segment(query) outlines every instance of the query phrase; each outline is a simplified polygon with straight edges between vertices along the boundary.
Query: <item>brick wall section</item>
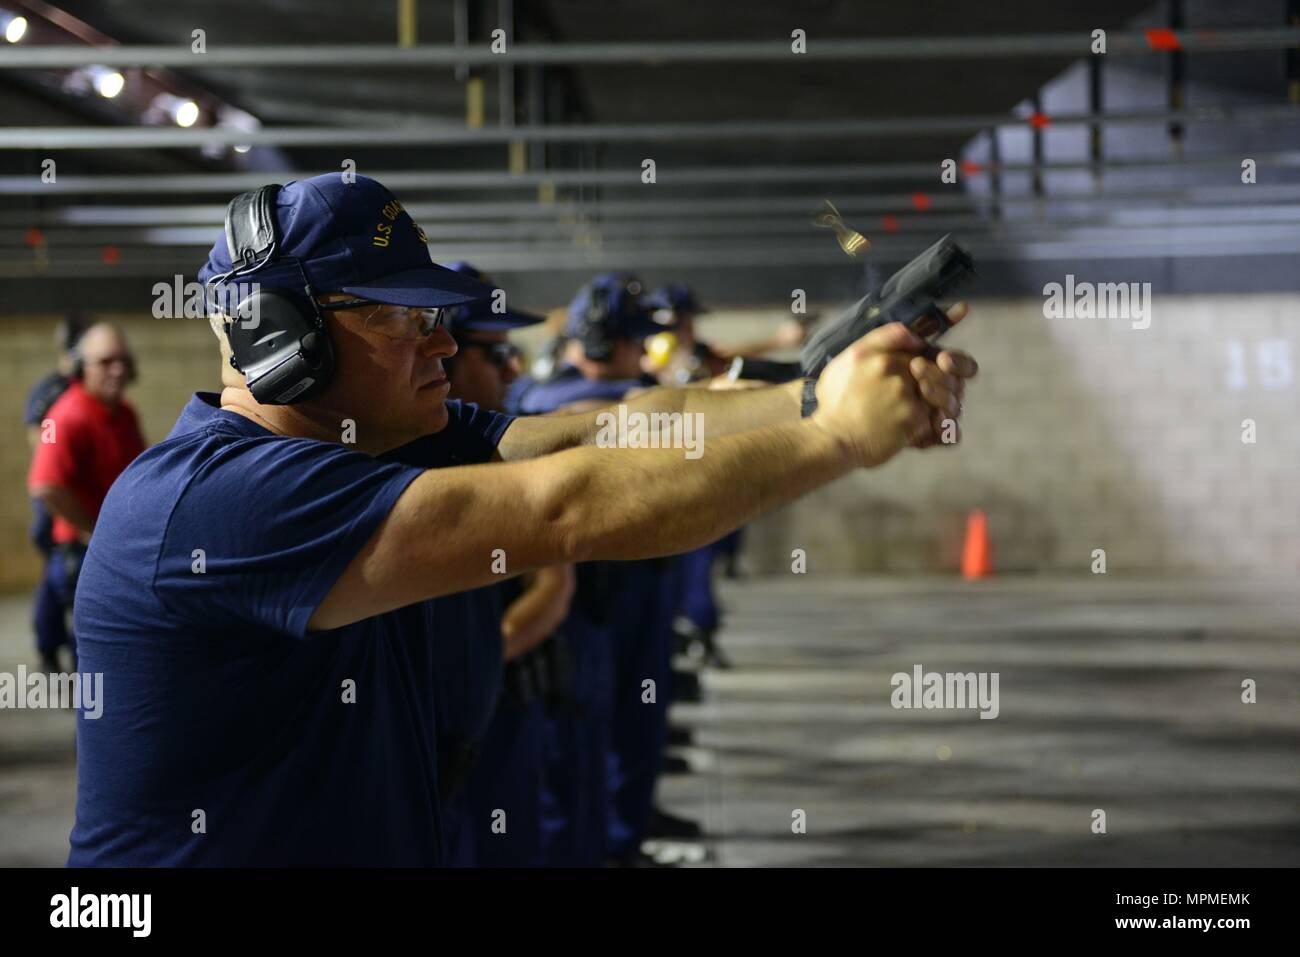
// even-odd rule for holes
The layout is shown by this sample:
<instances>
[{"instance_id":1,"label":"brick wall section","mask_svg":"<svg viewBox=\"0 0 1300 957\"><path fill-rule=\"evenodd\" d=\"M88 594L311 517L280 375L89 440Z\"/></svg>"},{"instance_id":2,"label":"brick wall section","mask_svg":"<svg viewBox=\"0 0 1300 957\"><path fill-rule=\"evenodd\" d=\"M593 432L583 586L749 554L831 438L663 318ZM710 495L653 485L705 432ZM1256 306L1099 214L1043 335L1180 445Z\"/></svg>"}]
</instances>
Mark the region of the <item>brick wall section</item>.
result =
<instances>
[{"instance_id":1,"label":"brick wall section","mask_svg":"<svg viewBox=\"0 0 1300 957\"><path fill-rule=\"evenodd\" d=\"M998 569L1088 573L1093 548L1105 548L1111 571L1300 574L1300 297L1156 297L1151 328L1134 331L1127 320L1043 319L1041 300L977 300L970 324L953 332L950 341L979 355L984 371L965 408L965 442L957 449L905 453L882 469L856 475L754 523L749 532L748 560L755 571L788 571L791 548L806 549L810 572L951 572L958 567L966 516L973 507L987 511ZM29 515L24 485L29 453L18 423L25 391L53 365L51 332L56 316L0 317L1 407L9 410L9 441L0 446L0 478L10 493L0 498L0 588L26 587L36 578L37 560L25 537ZM104 316L121 323L139 357L142 377L131 393L148 440L163 438L190 391L216 388L219 371L215 342L204 321ZM703 323L703 333L731 342L767 332L780 313L718 313ZM1257 422L1257 444L1241 443L1241 420Z\"/></svg>"},{"instance_id":2,"label":"brick wall section","mask_svg":"<svg viewBox=\"0 0 1300 957\"><path fill-rule=\"evenodd\" d=\"M1136 330L1128 320L1044 319L1041 300L976 301L970 325L951 332L949 341L978 355L983 371L966 404L963 444L958 449L903 454L882 469L856 475L756 522L750 530L749 560L758 571L788 571L793 547L807 550L809 568L825 572L949 572L958 569L967 512L978 507L987 511L996 566L1003 571L1089 572L1092 549L1105 548L1108 571L1300 573L1300 297L1262 295L1246 297L1156 297L1150 329ZM712 321L717 338L741 339L737 323L720 328L721 316ZM1257 444L1243 444L1241 422L1250 417L1257 423Z\"/></svg>"}]
</instances>

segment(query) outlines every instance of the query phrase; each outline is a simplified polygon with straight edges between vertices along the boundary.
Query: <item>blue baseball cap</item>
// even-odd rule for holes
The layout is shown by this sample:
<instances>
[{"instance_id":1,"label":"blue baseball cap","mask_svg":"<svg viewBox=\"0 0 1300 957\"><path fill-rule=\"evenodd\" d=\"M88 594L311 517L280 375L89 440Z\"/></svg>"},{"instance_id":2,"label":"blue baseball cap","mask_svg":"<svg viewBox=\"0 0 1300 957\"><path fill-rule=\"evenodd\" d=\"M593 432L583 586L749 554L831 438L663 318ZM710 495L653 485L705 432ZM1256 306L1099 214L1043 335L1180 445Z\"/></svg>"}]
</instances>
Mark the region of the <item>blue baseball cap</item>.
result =
<instances>
[{"instance_id":1,"label":"blue baseball cap","mask_svg":"<svg viewBox=\"0 0 1300 957\"><path fill-rule=\"evenodd\" d=\"M698 300L690 287L680 283L671 283L657 289L646 297L645 301L647 306L653 309L664 309L679 313L701 314L708 311Z\"/></svg>"},{"instance_id":2,"label":"blue baseball cap","mask_svg":"<svg viewBox=\"0 0 1300 957\"><path fill-rule=\"evenodd\" d=\"M264 268L230 281L303 293L303 271L315 293L342 291L357 297L395 305L429 308L454 306L491 297L493 289L465 275L432 263L423 231L386 187L370 177L356 175L353 182L345 182L342 173L328 173L284 185L275 200L279 245L275 258ZM196 277L205 284L231 269L231 257L224 233L218 239ZM292 260L301 260L302 272Z\"/></svg>"},{"instance_id":3,"label":"blue baseball cap","mask_svg":"<svg viewBox=\"0 0 1300 957\"><path fill-rule=\"evenodd\" d=\"M604 326L606 334L612 337L639 340L665 331L666 327L655 321L651 312L642 301L644 286L629 273L602 273L581 288L569 305L565 334L571 336L581 336L582 327L600 298L598 322Z\"/></svg>"},{"instance_id":4,"label":"blue baseball cap","mask_svg":"<svg viewBox=\"0 0 1300 957\"><path fill-rule=\"evenodd\" d=\"M499 312L494 310L497 299L477 301L449 308L444 314L444 322L453 334L463 330L489 332L508 331L544 322L544 316L510 308ZM462 275L467 276L495 291L495 285L491 279L475 267L463 261L447 263L446 268Z\"/></svg>"}]
</instances>

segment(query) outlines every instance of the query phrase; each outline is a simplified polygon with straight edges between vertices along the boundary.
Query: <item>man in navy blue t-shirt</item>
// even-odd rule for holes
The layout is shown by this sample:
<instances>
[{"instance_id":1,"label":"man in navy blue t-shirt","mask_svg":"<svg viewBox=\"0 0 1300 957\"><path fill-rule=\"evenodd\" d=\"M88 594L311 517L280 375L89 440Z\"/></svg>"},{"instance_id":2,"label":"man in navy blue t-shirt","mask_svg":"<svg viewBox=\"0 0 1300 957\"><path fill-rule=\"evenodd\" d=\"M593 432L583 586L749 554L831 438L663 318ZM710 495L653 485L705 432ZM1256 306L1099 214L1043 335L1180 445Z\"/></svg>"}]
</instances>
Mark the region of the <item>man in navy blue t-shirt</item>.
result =
<instances>
[{"instance_id":1,"label":"man in navy blue t-shirt","mask_svg":"<svg viewBox=\"0 0 1300 957\"><path fill-rule=\"evenodd\" d=\"M565 625L578 663L576 690L581 706L548 720L544 837L547 862L564 867L637 862L649 822L656 780L662 767L671 685L671 614L676 605L677 557L618 563L587 563L578 568L576 597ZM642 285L631 273L603 273L582 287L569 305L564 360L546 380L517 379L510 392L508 409L524 415L602 408L648 387L641 375L642 340L663 330L642 300ZM647 702L644 684L652 680L657 693Z\"/></svg>"},{"instance_id":2,"label":"man in navy blue t-shirt","mask_svg":"<svg viewBox=\"0 0 1300 957\"><path fill-rule=\"evenodd\" d=\"M897 324L870 333L832 362L817 383L817 412L800 418L800 383L735 393L658 389L628 402L631 411L701 412L709 428L705 455L687 458L680 449L613 448L592 413L513 420L448 401L442 362L456 351L435 310L490 297L492 290L430 262L423 234L391 193L371 179L330 174L288 184L269 203L276 238L244 275L316 321L309 334L274 310L262 310L265 326L249 337L242 308L214 323L222 349L223 392L192 397L167 439L145 452L122 473L103 503L81 575L75 612L81 671L103 673L102 714L78 716L78 798L70 865L433 865L441 861L432 647L441 636L431 600L560 562L640 559L699 547L767 510L859 468L877 466L906 446L933 445L941 417L954 416L973 361L957 353L924 360L921 342ZM287 344L297 368L315 369L302 391L255 395L248 355ZM249 250L222 236L198 277L217 289ZM423 441L441 446L436 456L393 461L393 452Z\"/></svg>"}]
</instances>

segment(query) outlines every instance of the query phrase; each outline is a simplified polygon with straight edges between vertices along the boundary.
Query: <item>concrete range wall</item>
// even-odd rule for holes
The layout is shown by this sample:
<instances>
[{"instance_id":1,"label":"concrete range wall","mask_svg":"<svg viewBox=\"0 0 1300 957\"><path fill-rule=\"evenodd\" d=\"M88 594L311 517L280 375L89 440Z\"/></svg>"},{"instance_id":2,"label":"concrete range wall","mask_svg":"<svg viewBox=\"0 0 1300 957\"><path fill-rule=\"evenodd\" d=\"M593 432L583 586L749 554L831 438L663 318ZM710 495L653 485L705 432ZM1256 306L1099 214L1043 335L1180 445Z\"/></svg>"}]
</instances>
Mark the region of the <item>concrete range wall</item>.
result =
<instances>
[{"instance_id":1,"label":"concrete range wall","mask_svg":"<svg viewBox=\"0 0 1300 957\"><path fill-rule=\"evenodd\" d=\"M805 549L810 572L950 573L958 568L967 514L977 508L987 512L997 568L1006 572L1089 573L1095 549L1105 549L1108 570L1179 574L1300 574L1300 299L1287 295L1155 297L1148 328L1133 328L1136 319L1044 318L1042 299L976 300L969 324L954 330L949 341L978 355L983 370L966 403L964 443L955 449L905 453L882 469L855 475L752 524L745 559L754 571L788 571L792 549ZM24 395L53 364L53 316L0 316L0 407L10 410L0 450L0 588L26 587L35 580L38 559L26 540L29 512L24 483L29 451L19 425ZM163 438L190 391L217 388L219 368L214 340L204 321L107 315L122 324L138 356L141 376L131 395L149 440ZM782 312L717 312L702 321L702 334L720 341L738 341L768 332ZM1254 443L1242 442L1245 419L1254 420Z\"/></svg>"}]
</instances>

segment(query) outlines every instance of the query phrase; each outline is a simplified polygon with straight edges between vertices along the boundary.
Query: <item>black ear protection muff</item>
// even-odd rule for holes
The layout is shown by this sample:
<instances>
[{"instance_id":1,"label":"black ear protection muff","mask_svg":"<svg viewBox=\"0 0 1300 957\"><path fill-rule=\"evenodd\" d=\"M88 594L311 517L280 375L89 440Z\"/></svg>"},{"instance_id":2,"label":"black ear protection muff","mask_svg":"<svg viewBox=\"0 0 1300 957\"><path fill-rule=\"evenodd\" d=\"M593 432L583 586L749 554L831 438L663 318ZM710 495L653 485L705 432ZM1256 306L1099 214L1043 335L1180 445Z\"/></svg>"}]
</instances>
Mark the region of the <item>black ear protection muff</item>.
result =
<instances>
[{"instance_id":1,"label":"black ear protection muff","mask_svg":"<svg viewBox=\"0 0 1300 957\"><path fill-rule=\"evenodd\" d=\"M582 345L585 357L591 361L608 361L613 355L615 343L614 338L608 334L607 323L610 317L610 289L602 285L592 288L589 301L576 331L575 337Z\"/></svg>"},{"instance_id":2,"label":"black ear protection muff","mask_svg":"<svg viewBox=\"0 0 1300 957\"><path fill-rule=\"evenodd\" d=\"M614 350L619 337L610 332L616 318L633 318L639 309L637 297L642 293L642 287L638 279L628 277L621 280L617 288L606 285L593 286L589 303L578 325L574 338L581 342L586 358L592 361L608 361L613 358Z\"/></svg>"},{"instance_id":3,"label":"black ear protection muff","mask_svg":"<svg viewBox=\"0 0 1300 957\"><path fill-rule=\"evenodd\" d=\"M80 381L84 375L84 358L79 347L80 340L85 330L85 325L80 319L70 316L65 322L63 328L63 347L70 359L71 365L70 377L76 381Z\"/></svg>"},{"instance_id":4,"label":"black ear protection muff","mask_svg":"<svg viewBox=\"0 0 1300 957\"><path fill-rule=\"evenodd\" d=\"M60 344L63 352L71 354L75 349L79 340L87 328L92 324L90 320L84 313L77 311L68 314L66 318L59 324Z\"/></svg>"},{"instance_id":5,"label":"black ear protection muff","mask_svg":"<svg viewBox=\"0 0 1300 957\"><path fill-rule=\"evenodd\" d=\"M253 289L247 297L240 290L237 308L223 308L224 325L231 349L230 365L245 376L247 387L259 403L279 405L302 401L319 392L329 382L335 367L334 353L324 319L300 258L287 257L282 260L295 262L303 280L303 295L280 289ZM279 240L274 203L281 187L276 183L235 197L226 208L225 235L233 269L210 280L208 287L252 275L277 259Z\"/></svg>"}]
</instances>

